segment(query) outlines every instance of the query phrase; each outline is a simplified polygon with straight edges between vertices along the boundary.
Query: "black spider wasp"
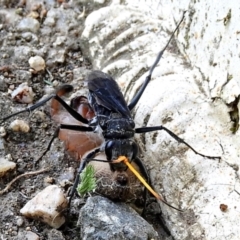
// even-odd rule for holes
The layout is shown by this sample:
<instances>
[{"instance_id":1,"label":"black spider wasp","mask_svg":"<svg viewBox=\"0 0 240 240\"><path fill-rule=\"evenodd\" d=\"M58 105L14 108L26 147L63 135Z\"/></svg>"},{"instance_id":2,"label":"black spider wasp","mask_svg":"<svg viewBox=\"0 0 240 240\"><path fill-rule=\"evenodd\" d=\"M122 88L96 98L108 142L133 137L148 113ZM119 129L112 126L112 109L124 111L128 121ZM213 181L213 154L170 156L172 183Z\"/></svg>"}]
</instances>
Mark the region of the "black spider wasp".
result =
<instances>
[{"instance_id":1,"label":"black spider wasp","mask_svg":"<svg viewBox=\"0 0 240 240\"><path fill-rule=\"evenodd\" d=\"M152 74L156 66L159 62L163 54L183 20L185 12L183 16L164 48L160 51L143 84L135 96L128 105L124 99L123 95L115 81L107 74L100 71L92 71L88 77L88 91L89 89L88 99L80 100L79 106L93 112L92 118L88 119L81 109L80 114L74 106L74 100L70 106L61 98L61 94L53 94L42 101L17 113L14 113L2 119L4 121L13 116L27 111L30 112L46 103L48 101L52 99L62 105L69 113L75 119L85 125L80 125L60 124L58 130L51 140L46 151L42 154L44 155L49 149L54 138L58 136L59 130L63 129L84 132L94 132L100 129L105 142L87 154L85 158L81 160L80 166L70 195L69 203L70 203L79 181L79 175L90 161L105 161L93 158L100 152L105 152L107 161L110 165L111 171L126 171L129 167L144 185L155 197L174 209L178 209L168 204L164 199L154 192L150 186L145 181L132 167L131 162L137 164L141 172L148 183L150 182L148 174L142 162L138 157L138 146L134 139L134 134L145 133L160 130L164 130L177 141L186 145L195 153L203 157L212 158L220 158L202 154L198 152L186 142L171 131L163 126L146 127L136 128L131 112L138 102L151 79ZM61 90L65 93L73 90L72 85L65 85Z\"/></svg>"}]
</instances>

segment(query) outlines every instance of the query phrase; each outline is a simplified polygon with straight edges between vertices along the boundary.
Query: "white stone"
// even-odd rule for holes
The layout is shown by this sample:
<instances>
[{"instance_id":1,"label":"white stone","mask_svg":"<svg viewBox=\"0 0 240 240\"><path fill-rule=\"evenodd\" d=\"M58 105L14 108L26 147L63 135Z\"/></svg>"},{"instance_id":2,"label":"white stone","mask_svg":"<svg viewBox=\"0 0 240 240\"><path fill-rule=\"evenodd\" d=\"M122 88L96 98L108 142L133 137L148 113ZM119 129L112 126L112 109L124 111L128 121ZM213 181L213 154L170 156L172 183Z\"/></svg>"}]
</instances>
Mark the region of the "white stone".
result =
<instances>
[{"instance_id":1,"label":"white stone","mask_svg":"<svg viewBox=\"0 0 240 240\"><path fill-rule=\"evenodd\" d=\"M9 126L12 131L18 132L22 132L26 133L29 132L30 129L29 124L24 121L24 120L17 119L13 121L9 124L11 125Z\"/></svg>"},{"instance_id":2,"label":"white stone","mask_svg":"<svg viewBox=\"0 0 240 240\"><path fill-rule=\"evenodd\" d=\"M25 82L21 84L15 89L15 90L11 92L11 95L14 100L21 103L32 103L33 101L34 95L35 95L31 87L30 88L26 82Z\"/></svg>"},{"instance_id":3,"label":"white stone","mask_svg":"<svg viewBox=\"0 0 240 240\"><path fill-rule=\"evenodd\" d=\"M16 167L16 163L13 162L8 160L7 158L0 157L0 177L4 176L8 171L11 171L15 169Z\"/></svg>"},{"instance_id":4,"label":"white stone","mask_svg":"<svg viewBox=\"0 0 240 240\"><path fill-rule=\"evenodd\" d=\"M5 137L6 135L6 131L4 127L0 127L0 135L1 137Z\"/></svg>"},{"instance_id":5,"label":"white stone","mask_svg":"<svg viewBox=\"0 0 240 240\"><path fill-rule=\"evenodd\" d=\"M34 33L38 31L40 27L40 23L36 19L29 17L25 18L23 18L19 23L17 26L17 29L20 31L29 31Z\"/></svg>"},{"instance_id":6,"label":"white stone","mask_svg":"<svg viewBox=\"0 0 240 240\"><path fill-rule=\"evenodd\" d=\"M28 62L29 62L30 67L36 71L36 72L40 71L45 70L46 65L45 64L45 60L40 56L33 56L35 57L31 57Z\"/></svg>"},{"instance_id":7,"label":"white stone","mask_svg":"<svg viewBox=\"0 0 240 240\"><path fill-rule=\"evenodd\" d=\"M24 216L42 221L42 222L46 223L52 227L57 229L63 225L65 221L65 218L62 213L67 207L67 200L61 189L61 188L56 185L52 185L45 188L45 189L40 192L23 207L20 211Z\"/></svg>"},{"instance_id":8,"label":"white stone","mask_svg":"<svg viewBox=\"0 0 240 240\"><path fill-rule=\"evenodd\" d=\"M221 156L222 160L203 158L195 154L186 146L179 144L164 131L145 134L145 141L144 162L151 169L150 174L154 188L159 192L163 194L169 203L186 211L181 214L161 203L163 214L174 239L239 239L240 231L238 227L240 219L238 212L240 205L240 182L238 176L240 149L239 130L234 135L231 131L232 124L229 113L232 109L228 104L236 100L240 93L239 68L239 45L238 41L239 23L239 1L222 2L196 1L184 0L168 1L146 0L133 1L127 0L124 5L114 4L93 12L87 17L84 30L82 35L89 44L89 52L92 59L94 68L100 69L109 73L114 73L123 91L128 90L125 98L129 101L133 97L146 77L146 72L153 63L158 53L168 40L169 36L165 31L172 31L181 17L183 10L189 10L183 23L180 28L176 37L183 54L178 56L167 50L153 73L152 80L140 100L134 111L136 127L140 127L145 124L144 117L149 115L147 126L163 125L177 134L198 151L204 154L214 156ZM220 208L220 204L228 205L228 211L222 212ZM226 18L231 8L231 18ZM171 52L178 53L170 46ZM137 136L138 141L141 145L141 138Z\"/></svg>"}]
</instances>

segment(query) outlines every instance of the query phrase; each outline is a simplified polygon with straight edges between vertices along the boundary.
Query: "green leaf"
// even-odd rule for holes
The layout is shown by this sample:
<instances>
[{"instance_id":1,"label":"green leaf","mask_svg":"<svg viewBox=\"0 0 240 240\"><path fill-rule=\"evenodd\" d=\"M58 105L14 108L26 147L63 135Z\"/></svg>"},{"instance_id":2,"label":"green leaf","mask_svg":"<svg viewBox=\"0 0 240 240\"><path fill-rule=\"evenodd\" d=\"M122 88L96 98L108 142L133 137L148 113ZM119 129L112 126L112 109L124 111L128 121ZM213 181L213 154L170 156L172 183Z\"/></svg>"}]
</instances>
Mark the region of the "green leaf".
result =
<instances>
[{"instance_id":1,"label":"green leaf","mask_svg":"<svg viewBox=\"0 0 240 240\"><path fill-rule=\"evenodd\" d=\"M44 79L44 82L49 85L52 86L53 86L53 83L50 81L46 79Z\"/></svg>"},{"instance_id":2,"label":"green leaf","mask_svg":"<svg viewBox=\"0 0 240 240\"><path fill-rule=\"evenodd\" d=\"M83 171L80 175L80 179L81 179L79 184L77 188L77 193L78 191L79 195L83 196L89 192L90 192L95 190L97 186L96 182L95 173L94 167L91 165L87 165Z\"/></svg>"}]
</instances>

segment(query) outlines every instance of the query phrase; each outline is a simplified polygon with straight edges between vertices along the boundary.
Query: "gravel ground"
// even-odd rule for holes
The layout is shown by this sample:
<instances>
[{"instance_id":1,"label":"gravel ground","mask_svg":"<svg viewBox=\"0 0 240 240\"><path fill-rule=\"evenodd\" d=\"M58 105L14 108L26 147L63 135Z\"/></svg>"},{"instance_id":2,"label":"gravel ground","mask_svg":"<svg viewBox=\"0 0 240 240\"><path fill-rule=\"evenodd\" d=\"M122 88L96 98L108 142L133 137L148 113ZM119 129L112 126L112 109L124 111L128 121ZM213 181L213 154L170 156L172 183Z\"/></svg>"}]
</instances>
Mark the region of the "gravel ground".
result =
<instances>
[{"instance_id":1,"label":"gravel ground","mask_svg":"<svg viewBox=\"0 0 240 240\"><path fill-rule=\"evenodd\" d=\"M1 117L5 116L12 112L25 108L28 105L14 102L11 97L10 92L23 82L27 82L32 88L35 94L33 103L35 102L51 91L56 87L64 83L73 83L73 75L82 68L86 69L92 68L88 61L82 57L81 51L77 43L73 46L69 39L74 32L67 25L59 26L61 24L57 17L55 19L54 27L43 24L46 16L46 11L52 11L52 14L62 14L62 17L68 18L70 24L75 15L80 14L80 8L76 13L70 5L64 8L62 3L53 3L49 1L44 5L41 1L15 2L1 1L0 6L0 17L2 21L0 35L1 48L0 79L1 83L0 104ZM11 119L3 125L8 134L1 141L1 156L11 155L12 161L17 164L16 171L0 179L0 185L2 190L6 184L16 176L26 172L44 168L50 165L53 166L48 172L19 180L13 185L7 193L1 196L0 207L1 211L0 222L0 231L1 239L78 239L77 235L76 223L78 216L77 212L72 211L71 221L60 230L56 230L38 221L27 219L20 215L20 210L26 203L30 199L39 191L48 185L44 179L51 177L58 184L61 177L70 167L76 168L78 164L65 154L63 145L60 141L56 140L53 145L50 152L36 165L34 163L45 149L53 134L56 124L53 124L47 106L44 106L30 114L23 114L17 117L26 121L30 127L30 133L17 133L10 130L9 125L15 118ZM30 71L30 67L28 62L29 58L36 55L42 56L46 62L47 70L35 73ZM36 18L30 17L36 13ZM70 35L64 38L66 32ZM80 31L79 27L74 30ZM76 34L74 40L78 39Z\"/></svg>"},{"instance_id":2,"label":"gravel ground","mask_svg":"<svg viewBox=\"0 0 240 240\"><path fill-rule=\"evenodd\" d=\"M0 106L1 118L12 113L27 107L27 104L22 104L12 100L10 92L23 82L27 82L34 92L34 103L53 91L56 87L64 83L71 83L78 91L83 85L82 81L91 67L89 60L83 55L80 48L79 37L83 27L84 16L82 6L77 4L63 1L18 1L0 1L0 8L0 84ZM79 229L75 226L78 218L78 209L74 205L67 223L59 230L55 230L36 220L27 219L20 215L20 210L25 204L30 199L40 190L47 186L49 177L58 184L61 180L61 176L72 168L76 169L78 164L74 159L70 158L64 150L63 144L59 140L55 140L49 152L39 162L35 163L46 148L56 128L56 124L51 120L48 104L29 114L25 113L11 119L2 124L7 133L0 141L0 157L6 156L17 164L16 171L9 173L0 180L0 188L2 189L15 177L23 173L52 166L50 170L44 173L26 178L22 178L12 185L8 192L0 196L0 223L0 233L1 239L77 239ZM9 128L9 124L16 118L20 118L26 121L30 128L29 133L16 133ZM28 61L31 56L40 56L46 61L46 70L37 72L30 69ZM160 224L154 226L159 230ZM155 221L155 216L150 220ZM86 13L91 9L86 9Z\"/></svg>"}]
</instances>

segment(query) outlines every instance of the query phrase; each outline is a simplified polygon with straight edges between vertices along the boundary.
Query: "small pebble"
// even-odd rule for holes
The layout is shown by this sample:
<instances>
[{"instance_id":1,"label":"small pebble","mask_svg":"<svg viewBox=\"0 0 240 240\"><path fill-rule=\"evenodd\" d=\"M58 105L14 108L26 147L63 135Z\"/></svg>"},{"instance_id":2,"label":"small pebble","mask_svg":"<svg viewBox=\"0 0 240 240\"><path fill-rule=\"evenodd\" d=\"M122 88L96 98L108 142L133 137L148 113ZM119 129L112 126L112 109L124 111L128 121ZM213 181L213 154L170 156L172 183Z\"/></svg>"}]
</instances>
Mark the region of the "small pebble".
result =
<instances>
[{"instance_id":1,"label":"small pebble","mask_svg":"<svg viewBox=\"0 0 240 240\"><path fill-rule=\"evenodd\" d=\"M4 78L4 76L0 76L0 91L5 92L6 92L8 88Z\"/></svg>"},{"instance_id":2,"label":"small pebble","mask_svg":"<svg viewBox=\"0 0 240 240\"><path fill-rule=\"evenodd\" d=\"M6 131L4 127L0 127L0 135L1 137L5 137L6 135Z\"/></svg>"},{"instance_id":3,"label":"small pebble","mask_svg":"<svg viewBox=\"0 0 240 240\"><path fill-rule=\"evenodd\" d=\"M22 32L26 32L28 31L36 33L39 29L40 28L40 24L39 21L33 18L29 17L25 18L23 18L19 23L17 26L17 30Z\"/></svg>"},{"instance_id":4,"label":"small pebble","mask_svg":"<svg viewBox=\"0 0 240 240\"><path fill-rule=\"evenodd\" d=\"M22 132L26 133L29 132L30 128L28 124L25 121L17 119L15 120L12 122L11 122L10 126L9 126L12 131L17 132Z\"/></svg>"},{"instance_id":5,"label":"small pebble","mask_svg":"<svg viewBox=\"0 0 240 240\"><path fill-rule=\"evenodd\" d=\"M26 227L28 228L24 231L20 230L18 232L17 238L13 238L15 239L20 240L40 240L40 238L36 233L32 232L30 227Z\"/></svg>"},{"instance_id":6,"label":"small pebble","mask_svg":"<svg viewBox=\"0 0 240 240\"><path fill-rule=\"evenodd\" d=\"M38 119L36 120L43 121L46 119L46 115L43 111L37 110L34 111L34 116Z\"/></svg>"},{"instance_id":7,"label":"small pebble","mask_svg":"<svg viewBox=\"0 0 240 240\"><path fill-rule=\"evenodd\" d=\"M31 11L28 15L27 17L34 18L35 19L39 18L39 13L36 11Z\"/></svg>"},{"instance_id":8,"label":"small pebble","mask_svg":"<svg viewBox=\"0 0 240 240\"><path fill-rule=\"evenodd\" d=\"M17 163L22 163L23 162L23 158L22 160L21 158L17 160Z\"/></svg>"},{"instance_id":9,"label":"small pebble","mask_svg":"<svg viewBox=\"0 0 240 240\"><path fill-rule=\"evenodd\" d=\"M27 42L28 40L28 42L32 40L32 33L28 32L24 32L23 34L22 32L22 36Z\"/></svg>"},{"instance_id":10,"label":"small pebble","mask_svg":"<svg viewBox=\"0 0 240 240\"><path fill-rule=\"evenodd\" d=\"M71 186L72 184L73 183L65 179L60 181L59 180L59 184L62 188L66 188L67 186Z\"/></svg>"},{"instance_id":11,"label":"small pebble","mask_svg":"<svg viewBox=\"0 0 240 240\"><path fill-rule=\"evenodd\" d=\"M15 86L16 85L12 84L10 86L9 84L9 89L12 90L14 90Z\"/></svg>"},{"instance_id":12,"label":"small pebble","mask_svg":"<svg viewBox=\"0 0 240 240\"><path fill-rule=\"evenodd\" d=\"M40 56L33 56L35 57L31 57L28 62L29 62L30 67L36 72L40 71L45 70L46 64L45 65L45 60Z\"/></svg>"},{"instance_id":13,"label":"small pebble","mask_svg":"<svg viewBox=\"0 0 240 240\"><path fill-rule=\"evenodd\" d=\"M16 225L20 227L23 226L24 222L23 218L19 216L18 216L16 221Z\"/></svg>"},{"instance_id":14,"label":"small pebble","mask_svg":"<svg viewBox=\"0 0 240 240\"><path fill-rule=\"evenodd\" d=\"M74 180L74 176L75 170L73 167L71 167L69 168L60 175L58 179L60 182L63 181L67 181L69 182Z\"/></svg>"},{"instance_id":15,"label":"small pebble","mask_svg":"<svg viewBox=\"0 0 240 240\"><path fill-rule=\"evenodd\" d=\"M39 240L40 239L38 235L35 233L31 231L29 231L25 234L27 235L25 236L27 240Z\"/></svg>"},{"instance_id":16,"label":"small pebble","mask_svg":"<svg viewBox=\"0 0 240 240\"><path fill-rule=\"evenodd\" d=\"M10 126L9 126L12 131L18 132L22 132L26 133L29 132L30 128L28 124L25 121L17 119L15 120L12 122L11 122Z\"/></svg>"},{"instance_id":17,"label":"small pebble","mask_svg":"<svg viewBox=\"0 0 240 240\"><path fill-rule=\"evenodd\" d=\"M2 57L4 59L9 58L9 55L7 54L3 54Z\"/></svg>"},{"instance_id":18,"label":"small pebble","mask_svg":"<svg viewBox=\"0 0 240 240\"><path fill-rule=\"evenodd\" d=\"M36 195L34 198L27 202L27 203L20 211L23 215L29 218L37 219L47 224L56 229L63 225L65 221L65 217L62 215L63 211L67 208L68 202L60 187L56 185L50 185Z\"/></svg>"},{"instance_id":19,"label":"small pebble","mask_svg":"<svg viewBox=\"0 0 240 240\"><path fill-rule=\"evenodd\" d=\"M59 82L56 80L54 80L53 83L53 87L55 87L59 85Z\"/></svg>"},{"instance_id":20,"label":"small pebble","mask_svg":"<svg viewBox=\"0 0 240 240\"><path fill-rule=\"evenodd\" d=\"M66 41L66 36L58 36L56 39L56 40L53 44L54 48L55 47L59 46L65 43Z\"/></svg>"},{"instance_id":21,"label":"small pebble","mask_svg":"<svg viewBox=\"0 0 240 240\"><path fill-rule=\"evenodd\" d=\"M11 233L12 236L17 236L18 232L17 234L17 231L13 230Z\"/></svg>"},{"instance_id":22,"label":"small pebble","mask_svg":"<svg viewBox=\"0 0 240 240\"><path fill-rule=\"evenodd\" d=\"M7 161L12 161L13 160L11 154L7 154L5 157L5 159L9 160Z\"/></svg>"},{"instance_id":23,"label":"small pebble","mask_svg":"<svg viewBox=\"0 0 240 240\"><path fill-rule=\"evenodd\" d=\"M0 160L0 177L4 176L4 174L5 176L7 172L10 171L14 170L16 167L16 163L9 161L8 160L8 159L1 157Z\"/></svg>"},{"instance_id":24,"label":"small pebble","mask_svg":"<svg viewBox=\"0 0 240 240\"><path fill-rule=\"evenodd\" d=\"M31 87L30 88L26 82L25 82L21 84L13 91L12 91L11 95L14 100L21 103L32 103L33 101L34 95L35 95Z\"/></svg>"},{"instance_id":25,"label":"small pebble","mask_svg":"<svg viewBox=\"0 0 240 240\"><path fill-rule=\"evenodd\" d=\"M49 176L45 178L44 177L44 182L47 183L51 184L55 182L55 181L53 177L49 177Z\"/></svg>"},{"instance_id":26,"label":"small pebble","mask_svg":"<svg viewBox=\"0 0 240 240\"><path fill-rule=\"evenodd\" d=\"M227 212L228 208L228 205L224 204L220 204L220 210L223 212Z\"/></svg>"}]
</instances>

